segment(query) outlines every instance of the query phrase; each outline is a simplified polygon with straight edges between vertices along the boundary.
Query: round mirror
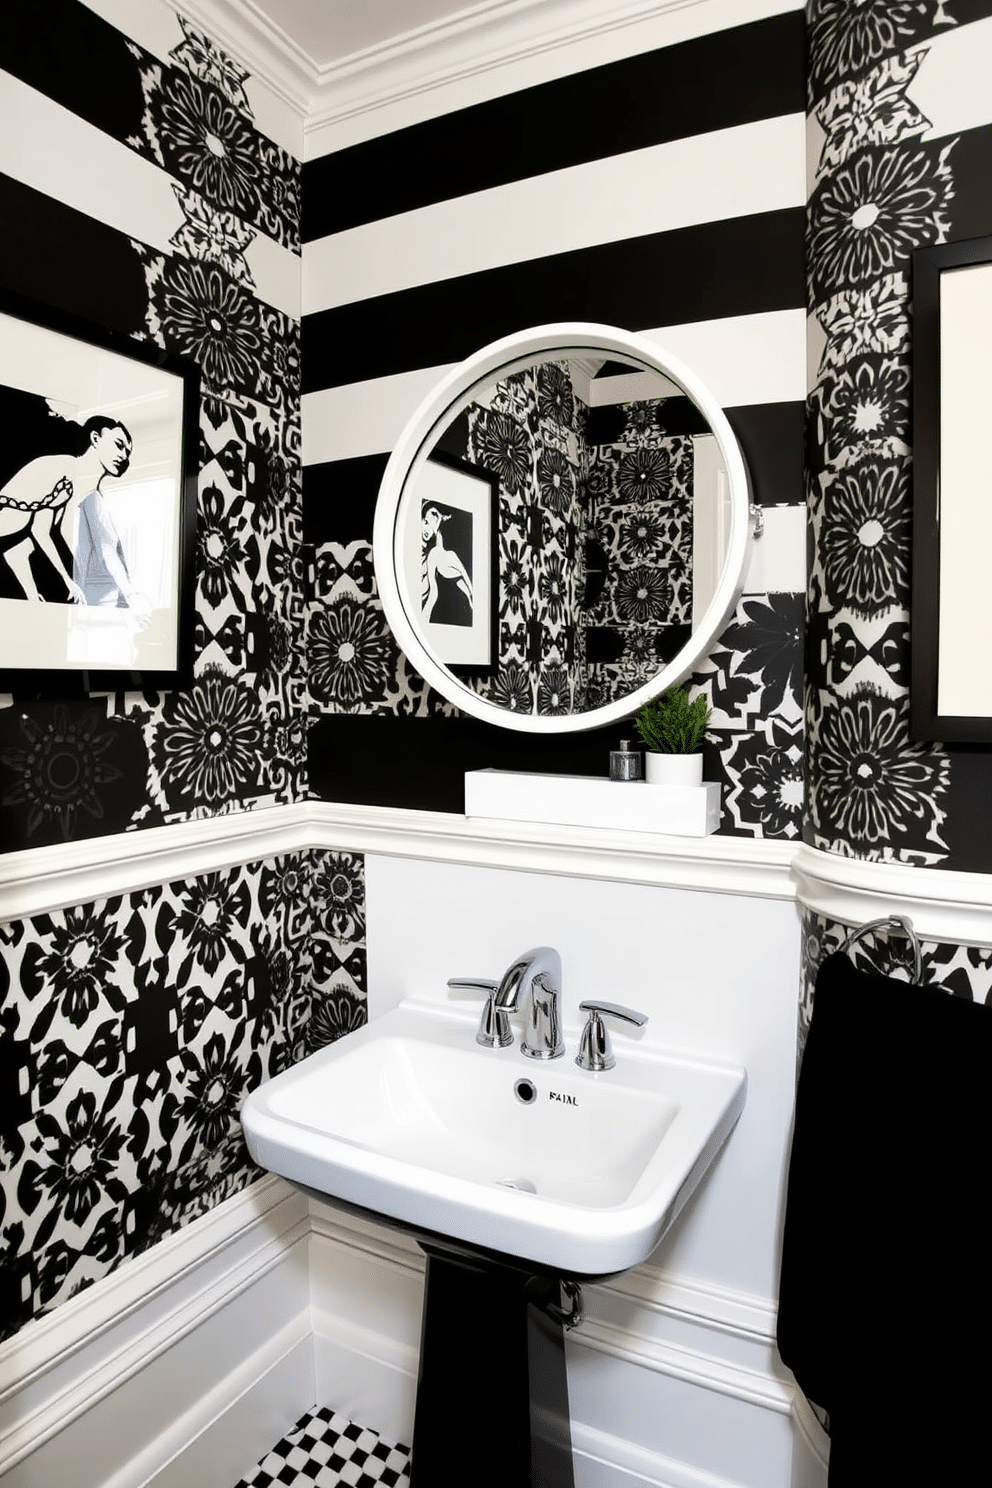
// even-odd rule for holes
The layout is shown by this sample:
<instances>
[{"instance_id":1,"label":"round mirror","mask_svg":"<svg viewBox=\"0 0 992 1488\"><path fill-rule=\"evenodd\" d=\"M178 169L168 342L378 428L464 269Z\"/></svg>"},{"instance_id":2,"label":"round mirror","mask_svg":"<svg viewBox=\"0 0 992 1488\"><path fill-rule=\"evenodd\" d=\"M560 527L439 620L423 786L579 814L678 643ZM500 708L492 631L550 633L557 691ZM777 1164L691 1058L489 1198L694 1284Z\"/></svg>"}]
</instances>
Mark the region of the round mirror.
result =
<instances>
[{"instance_id":1,"label":"round mirror","mask_svg":"<svg viewBox=\"0 0 992 1488\"><path fill-rule=\"evenodd\" d=\"M413 415L386 467L375 515L374 562L381 601L397 641L430 685L465 712L496 725L532 732L567 732L613 723L688 675L726 623L740 594L751 524L749 485L740 448L722 411L691 373L645 338L597 325L565 324L542 327L493 343L451 371Z\"/></svg>"}]
</instances>

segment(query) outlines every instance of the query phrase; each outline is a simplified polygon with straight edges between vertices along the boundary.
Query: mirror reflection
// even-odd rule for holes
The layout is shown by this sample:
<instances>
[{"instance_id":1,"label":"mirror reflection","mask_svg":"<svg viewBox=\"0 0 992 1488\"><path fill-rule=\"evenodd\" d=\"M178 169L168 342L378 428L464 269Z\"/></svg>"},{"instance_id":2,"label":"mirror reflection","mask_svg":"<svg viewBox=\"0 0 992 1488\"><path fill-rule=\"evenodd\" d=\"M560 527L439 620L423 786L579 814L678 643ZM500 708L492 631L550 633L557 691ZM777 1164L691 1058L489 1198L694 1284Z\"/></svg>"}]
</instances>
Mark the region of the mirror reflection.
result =
<instances>
[{"instance_id":1,"label":"mirror reflection","mask_svg":"<svg viewBox=\"0 0 992 1488\"><path fill-rule=\"evenodd\" d=\"M723 577L730 526L730 483L717 440L697 405L678 384L651 367L584 348L530 362L484 382L455 404L404 488L396 536L407 619L434 659L483 700L513 713L549 716L582 713L621 701L653 679L688 643Z\"/></svg>"}]
</instances>

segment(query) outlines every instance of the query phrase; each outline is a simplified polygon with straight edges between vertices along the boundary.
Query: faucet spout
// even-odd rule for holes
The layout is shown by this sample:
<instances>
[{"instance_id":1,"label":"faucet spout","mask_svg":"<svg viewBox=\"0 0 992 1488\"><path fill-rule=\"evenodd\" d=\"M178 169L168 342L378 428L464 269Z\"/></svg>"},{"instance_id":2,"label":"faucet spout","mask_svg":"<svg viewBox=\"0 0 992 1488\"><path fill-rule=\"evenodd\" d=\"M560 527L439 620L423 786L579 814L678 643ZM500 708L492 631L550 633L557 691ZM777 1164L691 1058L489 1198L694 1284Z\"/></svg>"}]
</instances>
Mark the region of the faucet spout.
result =
<instances>
[{"instance_id":1,"label":"faucet spout","mask_svg":"<svg viewBox=\"0 0 992 1488\"><path fill-rule=\"evenodd\" d=\"M525 1029L521 1044L522 1053L532 1058L547 1060L563 1056L565 1045L561 1034L560 997L562 982L561 958L557 951L547 946L539 946L523 953L512 961L500 983L493 1001L494 1008L509 1012L521 1009L525 1015Z\"/></svg>"}]
</instances>

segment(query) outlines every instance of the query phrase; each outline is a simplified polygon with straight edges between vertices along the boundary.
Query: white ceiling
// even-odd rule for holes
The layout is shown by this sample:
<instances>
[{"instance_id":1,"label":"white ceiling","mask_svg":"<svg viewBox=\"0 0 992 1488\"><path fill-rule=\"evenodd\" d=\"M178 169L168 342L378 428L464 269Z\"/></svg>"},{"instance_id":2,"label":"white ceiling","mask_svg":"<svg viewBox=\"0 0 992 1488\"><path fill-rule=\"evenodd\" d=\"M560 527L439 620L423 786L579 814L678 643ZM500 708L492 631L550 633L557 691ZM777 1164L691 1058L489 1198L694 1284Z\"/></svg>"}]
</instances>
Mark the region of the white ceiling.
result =
<instances>
[{"instance_id":1,"label":"white ceiling","mask_svg":"<svg viewBox=\"0 0 992 1488\"><path fill-rule=\"evenodd\" d=\"M465 0L253 0L253 8L281 32L313 65L316 71L334 67L345 59L449 21L456 16L506 9L507 0L500 0L480 5L466 5Z\"/></svg>"},{"instance_id":2,"label":"white ceiling","mask_svg":"<svg viewBox=\"0 0 992 1488\"><path fill-rule=\"evenodd\" d=\"M485 74L521 62L530 83L555 74L555 64L539 61L574 43L582 50L582 65L593 65L586 58L609 58L621 33L630 40L642 25L650 27L668 14L679 31L681 14L700 4L732 13L742 5L764 11L782 0L269 0L267 0L174 0L177 9L208 33L303 118L305 131L389 107L394 102L407 111L400 122L411 123L415 99L434 90L465 85L449 108L486 95ZM349 143L350 139L324 140L324 151ZM380 112L378 123L382 129L399 126ZM653 31L650 45L664 44Z\"/></svg>"}]
</instances>

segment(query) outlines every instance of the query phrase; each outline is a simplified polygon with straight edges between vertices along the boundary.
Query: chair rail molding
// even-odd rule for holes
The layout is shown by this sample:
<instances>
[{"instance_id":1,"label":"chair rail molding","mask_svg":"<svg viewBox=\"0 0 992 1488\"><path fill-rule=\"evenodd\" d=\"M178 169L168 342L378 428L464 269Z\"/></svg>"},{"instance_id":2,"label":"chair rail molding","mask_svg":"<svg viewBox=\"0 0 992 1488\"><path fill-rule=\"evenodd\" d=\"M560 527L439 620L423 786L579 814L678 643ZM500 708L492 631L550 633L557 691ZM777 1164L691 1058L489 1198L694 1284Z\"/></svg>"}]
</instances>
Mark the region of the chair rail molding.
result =
<instances>
[{"instance_id":1,"label":"chair rail molding","mask_svg":"<svg viewBox=\"0 0 992 1488\"><path fill-rule=\"evenodd\" d=\"M895 914L907 915L920 939L933 942L983 947L992 946L992 875L916 867L907 864L856 859L826 852L804 844L796 852L793 863L799 903L827 918L853 927L879 917Z\"/></svg>"},{"instance_id":2,"label":"chair rail molding","mask_svg":"<svg viewBox=\"0 0 992 1488\"><path fill-rule=\"evenodd\" d=\"M0 922L26 918L295 852L318 850L358 852L531 872L797 901L830 919L853 926L892 912L908 915L924 940L982 947L992 946L992 876L848 858L784 840L720 836L692 839L637 832L470 819L459 815L309 800L0 855Z\"/></svg>"},{"instance_id":3,"label":"chair rail molding","mask_svg":"<svg viewBox=\"0 0 992 1488\"><path fill-rule=\"evenodd\" d=\"M0 922L50 912L291 853L312 850L352 851L545 873L787 899L795 897L789 870L796 845L782 841L713 836L695 840L637 832L474 820L455 814L311 801L235 813L0 855Z\"/></svg>"}]
</instances>

